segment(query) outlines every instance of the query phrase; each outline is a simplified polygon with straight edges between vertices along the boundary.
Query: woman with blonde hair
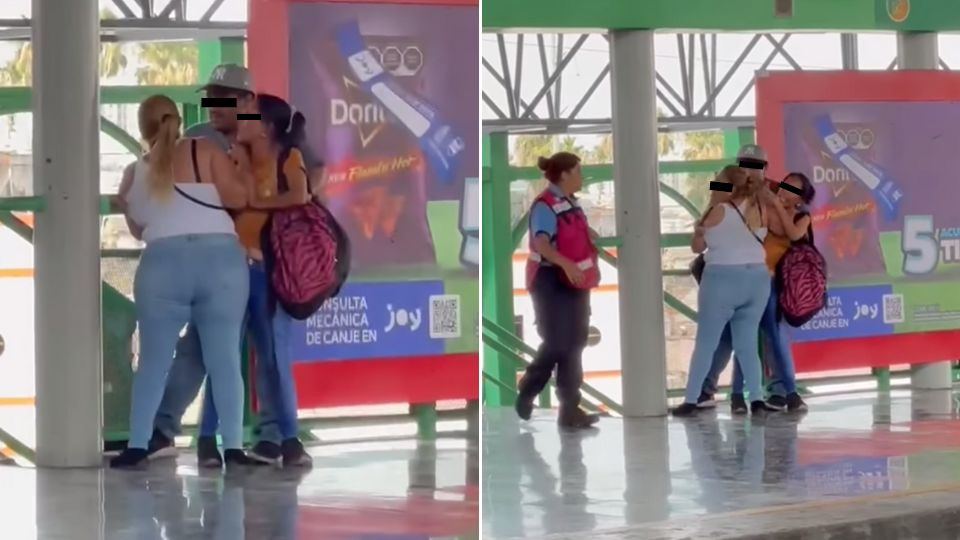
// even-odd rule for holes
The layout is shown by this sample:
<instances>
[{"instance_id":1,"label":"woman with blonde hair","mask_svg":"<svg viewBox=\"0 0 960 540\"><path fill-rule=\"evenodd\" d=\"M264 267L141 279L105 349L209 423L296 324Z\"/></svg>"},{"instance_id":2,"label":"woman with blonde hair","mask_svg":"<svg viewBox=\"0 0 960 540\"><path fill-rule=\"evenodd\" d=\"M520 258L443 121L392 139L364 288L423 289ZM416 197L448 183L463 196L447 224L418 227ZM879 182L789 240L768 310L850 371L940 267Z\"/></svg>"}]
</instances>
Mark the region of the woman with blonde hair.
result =
<instances>
[{"instance_id":1,"label":"woman with blonde hair","mask_svg":"<svg viewBox=\"0 0 960 540\"><path fill-rule=\"evenodd\" d=\"M148 444L178 336L189 321L196 325L212 387L213 398L221 418L226 465L249 464L242 448L243 387L240 362L241 327L249 287L245 253L238 240L233 221L225 208L238 209L248 206L247 180L223 150L206 140L184 139L180 136L181 118L176 104L164 95L154 95L141 103L138 113L139 129L149 151L125 170L118 197L133 236L144 241L146 245L136 272L134 289L141 350L133 384L130 417L130 439L127 450L110 462L114 468L144 468L148 461Z\"/></svg>"},{"instance_id":2,"label":"woman with blonde hair","mask_svg":"<svg viewBox=\"0 0 960 540\"><path fill-rule=\"evenodd\" d=\"M704 263L698 296L699 311L697 333L689 373L684 403L672 411L675 416L691 416L698 411L697 402L725 327L730 325L734 350L752 400L751 409L756 414L770 409L763 399L761 370L757 344L759 324L770 294L768 273L765 262L764 239L767 233L766 217L757 196L761 189L765 189L763 172L729 165L720 172L716 181L733 184L731 198L710 208L696 227L691 247L695 253L704 253Z\"/></svg>"}]
</instances>

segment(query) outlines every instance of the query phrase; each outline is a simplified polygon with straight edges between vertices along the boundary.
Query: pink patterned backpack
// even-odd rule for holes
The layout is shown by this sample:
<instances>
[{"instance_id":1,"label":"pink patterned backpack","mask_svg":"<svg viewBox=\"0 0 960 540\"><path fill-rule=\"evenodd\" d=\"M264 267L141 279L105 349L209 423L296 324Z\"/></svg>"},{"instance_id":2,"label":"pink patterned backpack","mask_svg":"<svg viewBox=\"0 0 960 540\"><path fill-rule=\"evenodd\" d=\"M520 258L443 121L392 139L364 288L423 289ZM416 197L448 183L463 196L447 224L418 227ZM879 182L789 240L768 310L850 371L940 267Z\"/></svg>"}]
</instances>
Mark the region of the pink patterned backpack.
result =
<instances>
[{"instance_id":1,"label":"pink patterned backpack","mask_svg":"<svg viewBox=\"0 0 960 540\"><path fill-rule=\"evenodd\" d=\"M261 239L267 271L274 296L287 313L295 319L304 320L316 313L326 300L337 295L347 278L350 267L350 240L330 211L319 202L312 200L305 205L275 210L263 230ZM278 189L282 193L289 189L283 170L283 165L289 155L288 150L278 158Z\"/></svg>"},{"instance_id":2,"label":"pink patterned backpack","mask_svg":"<svg viewBox=\"0 0 960 540\"><path fill-rule=\"evenodd\" d=\"M799 327L811 320L827 303L827 267L825 259L814 244L812 224L805 239L793 244L781 258L776 269L776 276L780 313L790 326Z\"/></svg>"}]
</instances>

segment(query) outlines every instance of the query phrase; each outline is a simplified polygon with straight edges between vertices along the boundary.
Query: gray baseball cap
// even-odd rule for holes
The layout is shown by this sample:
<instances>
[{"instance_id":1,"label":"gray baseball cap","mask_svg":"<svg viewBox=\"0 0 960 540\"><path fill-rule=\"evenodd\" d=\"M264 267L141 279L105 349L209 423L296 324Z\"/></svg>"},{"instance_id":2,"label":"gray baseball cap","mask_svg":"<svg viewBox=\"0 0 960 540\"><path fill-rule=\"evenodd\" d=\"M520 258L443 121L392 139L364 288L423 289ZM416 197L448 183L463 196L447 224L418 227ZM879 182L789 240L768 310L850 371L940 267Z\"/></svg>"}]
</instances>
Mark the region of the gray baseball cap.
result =
<instances>
[{"instance_id":1,"label":"gray baseball cap","mask_svg":"<svg viewBox=\"0 0 960 540\"><path fill-rule=\"evenodd\" d=\"M768 163L768 157L766 151L761 146L754 144L748 144L742 146L739 150L736 157L737 161L741 160Z\"/></svg>"},{"instance_id":2,"label":"gray baseball cap","mask_svg":"<svg viewBox=\"0 0 960 540\"><path fill-rule=\"evenodd\" d=\"M247 69L241 66L234 64L221 64L214 68L206 85L200 89L205 91L211 87L217 87L254 93L251 75Z\"/></svg>"}]
</instances>

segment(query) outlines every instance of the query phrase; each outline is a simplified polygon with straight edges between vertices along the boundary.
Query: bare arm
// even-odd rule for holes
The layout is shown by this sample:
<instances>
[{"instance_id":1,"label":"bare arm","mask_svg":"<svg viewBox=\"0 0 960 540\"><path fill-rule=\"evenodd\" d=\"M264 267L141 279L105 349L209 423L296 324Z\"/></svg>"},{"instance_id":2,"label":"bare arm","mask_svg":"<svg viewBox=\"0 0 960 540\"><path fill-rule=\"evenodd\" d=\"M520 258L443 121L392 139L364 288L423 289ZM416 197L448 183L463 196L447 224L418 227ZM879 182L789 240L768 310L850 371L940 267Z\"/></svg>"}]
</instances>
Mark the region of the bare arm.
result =
<instances>
[{"instance_id":1,"label":"bare arm","mask_svg":"<svg viewBox=\"0 0 960 540\"><path fill-rule=\"evenodd\" d=\"M775 213L785 236L792 241L797 241L801 239L806 235L811 222L810 215L805 215L795 222L784 207L780 204L774 204L772 209Z\"/></svg>"},{"instance_id":2,"label":"bare arm","mask_svg":"<svg viewBox=\"0 0 960 540\"><path fill-rule=\"evenodd\" d=\"M128 205L126 200L133 182L135 163L130 163L124 170L121 183L119 187L117 196L114 200L115 207L123 213L130 232L133 237L138 240L142 240L143 226L135 222L130 216L128 212Z\"/></svg>"},{"instance_id":3,"label":"bare arm","mask_svg":"<svg viewBox=\"0 0 960 540\"><path fill-rule=\"evenodd\" d=\"M246 207L248 202L247 181L247 176L253 177L250 171L236 166L227 154L213 144L206 141L200 141L211 153L212 182L218 191L223 206L233 209L241 209Z\"/></svg>"}]
</instances>

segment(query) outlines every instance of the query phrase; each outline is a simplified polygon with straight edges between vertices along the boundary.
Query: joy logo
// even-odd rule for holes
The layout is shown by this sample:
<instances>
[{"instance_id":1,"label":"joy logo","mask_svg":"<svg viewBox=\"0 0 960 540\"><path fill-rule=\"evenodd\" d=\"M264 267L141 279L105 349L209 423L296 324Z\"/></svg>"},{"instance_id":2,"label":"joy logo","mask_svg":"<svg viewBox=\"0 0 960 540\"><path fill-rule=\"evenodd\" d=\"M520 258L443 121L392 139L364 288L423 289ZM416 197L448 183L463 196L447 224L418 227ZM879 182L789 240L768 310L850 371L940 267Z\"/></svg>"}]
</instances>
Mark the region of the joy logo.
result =
<instances>
[{"instance_id":1,"label":"joy logo","mask_svg":"<svg viewBox=\"0 0 960 540\"><path fill-rule=\"evenodd\" d=\"M413 310L399 309L395 311L390 303L386 307L390 315L390 320L388 324L384 329L384 333L389 333L396 327L409 327L411 332L415 332L420 328L422 321L422 314L420 309Z\"/></svg>"},{"instance_id":2,"label":"joy logo","mask_svg":"<svg viewBox=\"0 0 960 540\"><path fill-rule=\"evenodd\" d=\"M879 308L878 304L859 304L858 302L854 302L854 309L855 311L852 320L857 320L861 318L868 319L876 319L879 312Z\"/></svg>"}]
</instances>

